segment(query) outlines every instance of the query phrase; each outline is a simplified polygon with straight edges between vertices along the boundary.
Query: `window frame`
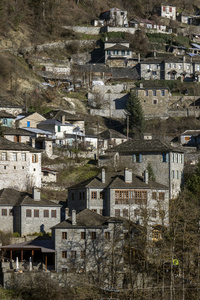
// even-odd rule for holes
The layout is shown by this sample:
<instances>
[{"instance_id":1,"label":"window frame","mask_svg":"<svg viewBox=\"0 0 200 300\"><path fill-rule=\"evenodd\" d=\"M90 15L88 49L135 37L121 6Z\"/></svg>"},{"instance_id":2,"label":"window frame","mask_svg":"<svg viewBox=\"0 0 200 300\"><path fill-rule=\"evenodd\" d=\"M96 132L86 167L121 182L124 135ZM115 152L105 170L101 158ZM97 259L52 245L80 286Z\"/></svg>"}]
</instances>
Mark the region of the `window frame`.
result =
<instances>
[{"instance_id":1,"label":"window frame","mask_svg":"<svg viewBox=\"0 0 200 300\"><path fill-rule=\"evenodd\" d=\"M27 218L32 217L32 213L31 209L26 209L26 217L29 217Z\"/></svg>"},{"instance_id":2,"label":"window frame","mask_svg":"<svg viewBox=\"0 0 200 300\"><path fill-rule=\"evenodd\" d=\"M39 218L39 209L34 209L34 218Z\"/></svg>"},{"instance_id":3,"label":"window frame","mask_svg":"<svg viewBox=\"0 0 200 300\"><path fill-rule=\"evenodd\" d=\"M45 209L43 212L43 217L45 218L49 218L49 210Z\"/></svg>"}]
</instances>

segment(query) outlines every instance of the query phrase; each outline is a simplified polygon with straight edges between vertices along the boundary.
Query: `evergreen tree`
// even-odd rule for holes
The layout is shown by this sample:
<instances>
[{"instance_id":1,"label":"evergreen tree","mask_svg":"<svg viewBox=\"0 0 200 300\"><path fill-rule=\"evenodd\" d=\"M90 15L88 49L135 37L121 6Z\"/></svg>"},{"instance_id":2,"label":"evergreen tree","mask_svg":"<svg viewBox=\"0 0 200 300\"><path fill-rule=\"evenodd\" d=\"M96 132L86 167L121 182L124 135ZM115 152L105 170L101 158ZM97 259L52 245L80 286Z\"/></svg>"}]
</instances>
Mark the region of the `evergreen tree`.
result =
<instances>
[{"instance_id":1,"label":"evergreen tree","mask_svg":"<svg viewBox=\"0 0 200 300\"><path fill-rule=\"evenodd\" d=\"M135 92L131 92L128 99L126 107L127 114L129 115L129 124L130 132L133 133L137 133L135 132L142 133L143 133L145 128L145 122L142 107L139 98L137 97Z\"/></svg>"}]
</instances>

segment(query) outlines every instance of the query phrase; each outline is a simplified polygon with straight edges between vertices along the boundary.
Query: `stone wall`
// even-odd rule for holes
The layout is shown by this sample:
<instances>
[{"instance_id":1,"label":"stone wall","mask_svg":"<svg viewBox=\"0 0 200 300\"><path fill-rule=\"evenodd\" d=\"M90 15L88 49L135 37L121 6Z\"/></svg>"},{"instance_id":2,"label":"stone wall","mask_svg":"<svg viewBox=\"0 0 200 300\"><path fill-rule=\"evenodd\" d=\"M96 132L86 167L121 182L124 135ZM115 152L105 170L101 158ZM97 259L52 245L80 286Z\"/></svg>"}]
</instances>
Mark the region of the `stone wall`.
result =
<instances>
[{"instance_id":1,"label":"stone wall","mask_svg":"<svg viewBox=\"0 0 200 300\"><path fill-rule=\"evenodd\" d=\"M86 27L82 26L63 26L64 29L67 29L71 31L72 29L75 32L84 34L93 35L98 35L100 33L101 27L87 26L89 27L84 26Z\"/></svg>"}]
</instances>

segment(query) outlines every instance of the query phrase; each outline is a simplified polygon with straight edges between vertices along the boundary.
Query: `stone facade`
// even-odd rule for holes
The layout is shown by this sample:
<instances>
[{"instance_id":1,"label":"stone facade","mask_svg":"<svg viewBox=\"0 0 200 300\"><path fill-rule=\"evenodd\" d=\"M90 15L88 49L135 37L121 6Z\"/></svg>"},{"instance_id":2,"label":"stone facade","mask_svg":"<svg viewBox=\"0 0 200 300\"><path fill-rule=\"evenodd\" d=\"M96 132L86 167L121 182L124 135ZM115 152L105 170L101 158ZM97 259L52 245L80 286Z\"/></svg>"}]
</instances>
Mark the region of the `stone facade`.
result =
<instances>
[{"instance_id":1,"label":"stone facade","mask_svg":"<svg viewBox=\"0 0 200 300\"><path fill-rule=\"evenodd\" d=\"M37 187L41 187L41 152L35 149L25 145L21 143L13 143L7 140L7 142L4 141L4 145L1 144L0 151L0 172L1 176L0 181L0 189L10 187L14 187L19 190L25 191L31 187L35 186Z\"/></svg>"},{"instance_id":2,"label":"stone facade","mask_svg":"<svg viewBox=\"0 0 200 300\"><path fill-rule=\"evenodd\" d=\"M169 97L169 92L168 88L162 87L164 88L153 88L153 86L150 88L145 88L141 85L140 88L136 88L135 90L138 97L142 106L145 118L145 119L160 118L166 118L168 117ZM134 89L131 90L134 91Z\"/></svg>"},{"instance_id":3,"label":"stone facade","mask_svg":"<svg viewBox=\"0 0 200 300\"><path fill-rule=\"evenodd\" d=\"M46 120L45 118L36 112L32 114L30 114L27 116L26 116L22 114L22 118L17 118L17 121L16 119L15 124L17 128L28 127L33 128L37 128L37 125L42 121Z\"/></svg>"}]
</instances>

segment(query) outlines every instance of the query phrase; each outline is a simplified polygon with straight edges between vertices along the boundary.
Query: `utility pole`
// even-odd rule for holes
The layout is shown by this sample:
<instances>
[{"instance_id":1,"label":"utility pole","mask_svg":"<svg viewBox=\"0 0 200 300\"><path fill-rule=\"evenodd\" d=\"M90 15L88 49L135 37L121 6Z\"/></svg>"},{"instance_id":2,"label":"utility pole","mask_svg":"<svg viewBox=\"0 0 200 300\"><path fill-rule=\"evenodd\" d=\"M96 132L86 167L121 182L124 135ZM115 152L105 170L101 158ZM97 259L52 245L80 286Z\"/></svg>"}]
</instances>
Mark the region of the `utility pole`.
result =
<instances>
[{"instance_id":1,"label":"utility pole","mask_svg":"<svg viewBox=\"0 0 200 300\"><path fill-rule=\"evenodd\" d=\"M127 115L127 140L129 137L129 115Z\"/></svg>"}]
</instances>

